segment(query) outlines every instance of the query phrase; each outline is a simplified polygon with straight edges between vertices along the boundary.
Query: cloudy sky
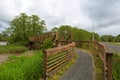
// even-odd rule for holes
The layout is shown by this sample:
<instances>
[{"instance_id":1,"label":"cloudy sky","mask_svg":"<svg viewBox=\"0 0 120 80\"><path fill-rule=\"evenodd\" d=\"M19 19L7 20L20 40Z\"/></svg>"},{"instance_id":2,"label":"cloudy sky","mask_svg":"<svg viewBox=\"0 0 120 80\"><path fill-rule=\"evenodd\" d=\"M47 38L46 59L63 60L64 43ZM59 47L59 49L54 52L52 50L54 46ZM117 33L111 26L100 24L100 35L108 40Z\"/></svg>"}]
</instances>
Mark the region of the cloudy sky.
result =
<instances>
[{"instance_id":1,"label":"cloudy sky","mask_svg":"<svg viewBox=\"0 0 120 80\"><path fill-rule=\"evenodd\" d=\"M29 15L34 14L38 15L40 18L46 22L48 30L52 29L53 27L57 27L63 24L68 25L77 26L77 27L85 29L89 31L92 31L93 27L92 29L93 25L95 29L95 32L99 33L101 35L105 34L114 35L120 34L120 0L0 0L0 32L1 32L6 28L9 26L9 22L16 16L23 12Z\"/></svg>"}]
</instances>

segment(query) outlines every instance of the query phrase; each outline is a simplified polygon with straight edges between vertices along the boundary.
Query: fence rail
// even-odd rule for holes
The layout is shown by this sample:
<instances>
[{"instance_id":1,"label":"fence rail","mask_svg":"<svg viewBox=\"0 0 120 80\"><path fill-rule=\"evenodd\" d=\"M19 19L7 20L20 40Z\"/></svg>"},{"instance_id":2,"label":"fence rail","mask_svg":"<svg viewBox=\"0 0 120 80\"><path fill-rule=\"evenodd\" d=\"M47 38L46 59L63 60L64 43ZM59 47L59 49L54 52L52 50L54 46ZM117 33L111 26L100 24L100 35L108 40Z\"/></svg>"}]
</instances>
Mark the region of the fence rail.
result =
<instances>
[{"instance_id":1,"label":"fence rail","mask_svg":"<svg viewBox=\"0 0 120 80\"><path fill-rule=\"evenodd\" d=\"M103 64L104 72L104 80L112 80L112 55L113 55L112 51L103 45L102 43L94 41L74 41L77 48L78 47L82 47L80 48L84 47L88 49L90 49L96 52L99 56L99 57ZM58 43L66 44L72 41L58 41Z\"/></svg>"},{"instance_id":2,"label":"fence rail","mask_svg":"<svg viewBox=\"0 0 120 80\"><path fill-rule=\"evenodd\" d=\"M61 66L62 66L68 62L72 59L74 55L74 51L75 43L73 42L71 43L70 43L67 45L62 46L50 49L44 51L44 80L46 80L47 77L51 77L56 73L59 68L61 68Z\"/></svg>"}]
</instances>

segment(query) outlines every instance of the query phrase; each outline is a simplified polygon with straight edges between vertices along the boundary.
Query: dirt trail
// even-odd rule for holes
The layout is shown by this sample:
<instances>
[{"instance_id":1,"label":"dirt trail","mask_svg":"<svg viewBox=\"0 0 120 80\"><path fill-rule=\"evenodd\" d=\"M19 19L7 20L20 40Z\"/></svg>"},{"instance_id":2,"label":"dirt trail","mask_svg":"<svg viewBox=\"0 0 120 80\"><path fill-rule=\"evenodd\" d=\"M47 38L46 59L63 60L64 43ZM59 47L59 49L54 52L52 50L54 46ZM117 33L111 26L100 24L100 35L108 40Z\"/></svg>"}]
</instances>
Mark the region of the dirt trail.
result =
<instances>
[{"instance_id":1,"label":"dirt trail","mask_svg":"<svg viewBox=\"0 0 120 80\"><path fill-rule=\"evenodd\" d=\"M10 54L9 54L0 54L0 64L6 61L9 55L10 57Z\"/></svg>"}]
</instances>

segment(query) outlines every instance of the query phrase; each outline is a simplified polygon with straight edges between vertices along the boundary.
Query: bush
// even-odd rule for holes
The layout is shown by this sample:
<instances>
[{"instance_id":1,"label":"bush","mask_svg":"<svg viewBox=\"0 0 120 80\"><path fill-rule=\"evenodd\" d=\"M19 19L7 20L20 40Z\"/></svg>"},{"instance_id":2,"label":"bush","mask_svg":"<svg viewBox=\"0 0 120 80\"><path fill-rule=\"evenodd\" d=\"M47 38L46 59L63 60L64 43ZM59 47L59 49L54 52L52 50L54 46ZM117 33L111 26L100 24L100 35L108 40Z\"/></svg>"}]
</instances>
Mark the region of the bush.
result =
<instances>
[{"instance_id":1,"label":"bush","mask_svg":"<svg viewBox=\"0 0 120 80\"><path fill-rule=\"evenodd\" d=\"M51 39L47 38L49 39L46 39L44 40L42 45L41 46L42 51L43 50L48 49L53 47L53 43Z\"/></svg>"},{"instance_id":2,"label":"bush","mask_svg":"<svg viewBox=\"0 0 120 80\"><path fill-rule=\"evenodd\" d=\"M43 54L40 50L39 52L31 56L27 56L15 57L11 58L11 60L5 63L0 65L0 80L37 80L41 77L43 76Z\"/></svg>"}]
</instances>

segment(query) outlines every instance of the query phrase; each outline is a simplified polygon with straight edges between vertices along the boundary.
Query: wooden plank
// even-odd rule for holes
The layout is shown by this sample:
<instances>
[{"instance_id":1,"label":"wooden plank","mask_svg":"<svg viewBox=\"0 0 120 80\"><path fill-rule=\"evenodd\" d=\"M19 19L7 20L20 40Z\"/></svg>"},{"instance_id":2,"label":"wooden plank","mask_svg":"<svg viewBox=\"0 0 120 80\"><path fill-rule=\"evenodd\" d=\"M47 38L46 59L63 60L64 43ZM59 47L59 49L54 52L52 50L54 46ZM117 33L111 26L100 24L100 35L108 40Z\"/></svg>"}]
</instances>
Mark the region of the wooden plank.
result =
<instances>
[{"instance_id":1,"label":"wooden plank","mask_svg":"<svg viewBox=\"0 0 120 80\"><path fill-rule=\"evenodd\" d=\"M49 49L45 51L47 55L47 57L54 54L64 51L69 50L71 48L75 47L75 43L73 43L75 42L71 43L67 45L54 48L50 49Z\"/></svg>"},{"instance_id":2,"label":"wooden plank","mask_svg":"<svg viewBox=\"0 0 120 80\"><path fill-rule=\"evenodd\" d=\"M72 53L68 54L67 54L62 57L54 62L54 63L48 65L48 62L47 64L47 68L49 68L57 64L65 59L70 57L70 56L74 54Z\"/></svg>"},{"instance_id":3,"label":"wooden plank","mask_svg":"<svg viewBox=\"0 0 120 80\"><path fill-rule=\"evenodd\" d=\"M56 68L60 65L67 61L69 59L67 58L65 59L54 66L49 68L50 69L46 69L46 72L50 72L52 70Z\"/></svg>"}]
</instances>

